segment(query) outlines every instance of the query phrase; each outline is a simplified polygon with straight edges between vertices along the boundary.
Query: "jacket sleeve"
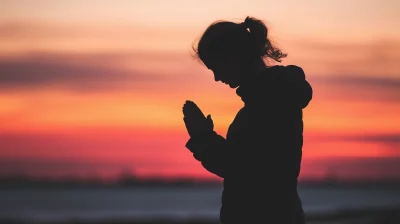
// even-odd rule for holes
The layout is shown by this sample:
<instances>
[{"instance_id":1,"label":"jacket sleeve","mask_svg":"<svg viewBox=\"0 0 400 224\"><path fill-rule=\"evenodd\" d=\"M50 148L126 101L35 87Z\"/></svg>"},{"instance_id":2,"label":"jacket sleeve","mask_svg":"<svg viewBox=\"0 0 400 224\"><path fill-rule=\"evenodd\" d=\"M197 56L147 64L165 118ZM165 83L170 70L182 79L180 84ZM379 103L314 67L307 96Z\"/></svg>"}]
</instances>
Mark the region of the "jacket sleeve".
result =
<instances>
[{"instance_id":1,"label":"jacket sleeve","mask_svg":"<svg viewBox=\"0 0 400 224\"><path fill-rule=\"evenodd\" d=\"M278 121L277 117L271 116L271 108L267 107L263 102L256 102L246 106L247 116L235 122L242 122L238 126L242 127L238 137L234 139L227 140L215 132L204 134L200 137L191 137L185 146L192 152L195 159L201 162L203 167L210 172L224 179L228 172L238 175L247 175L249 176L256 175L260 169L259 164L270 164L263 155L268 154L267 149L271 146L274 136L270 131L280 132L274 126ZM277 159L272 157L272 159Z\"/></svg>"},{"instance_id":2,"label":"jacket sleeve","mask_svg":"<svg viewBox=\"0 0 400 224\"><path fill-rule=\"evenodd\" d=\"M222 178L226 177L228 172L238 175L252 176L257 175L258 171L267 165L271 165L270 159L278 159L271 155L269 148L271 148L278 139L272 139L279 134L272 134L270 130L274 128L275 118L271 118L271 111L262 103L250 104L247 106L247 118L236 121L240 123L241 129L238 138L228 140L214 132L204 134L200 137L191 137L185 146L192 152L195 159L201 162L202 166L208 171ZM269 154L269 159L263 156ZM274 132L280 132L276 128Z\"/></svg>"},{"instance_id":3,"label":"jacket sleeve","mask_svg":"<svg viewBox=\"0 0 400 224\"><path fill-rule=\"evenodd\" d=\"M261 104L257 104L248 107L248 118L247 123L243 125L243 129L241 133L240 139L227 140L215 132L201 138L192 138L187 142L186 147L192 151L195 159L201 162L202 166L210 172L224 179L228 172L233 173L237 176L239 175L247 176L248 178L259 177L261 172L271 177L277 174L282 174L287 170L291 170L290 166L295 162L291 160L290 144L294 143L291 134L291 130L285 129L288 127L282 119L283 112L279 114L278 108L270 110Z\"/></svg>"},{"instance_id":4,"label":"jacket sleeve","mask_svg":"<svg viewBox=\"0 0 400 224\"><path fill-rule=\"evenodd\" d=\"M203 136L195 138L195 137L190 138L188 142L186 143L186 147L192 152L195 159L201 162L202 166L207 170L212 173L222 178L226 177L225 176L226 170L226 161L229 156L228 153L228 144L227 140L223 137L219 135L215 131L205 134Z\"/></svg>"}]
</instances>

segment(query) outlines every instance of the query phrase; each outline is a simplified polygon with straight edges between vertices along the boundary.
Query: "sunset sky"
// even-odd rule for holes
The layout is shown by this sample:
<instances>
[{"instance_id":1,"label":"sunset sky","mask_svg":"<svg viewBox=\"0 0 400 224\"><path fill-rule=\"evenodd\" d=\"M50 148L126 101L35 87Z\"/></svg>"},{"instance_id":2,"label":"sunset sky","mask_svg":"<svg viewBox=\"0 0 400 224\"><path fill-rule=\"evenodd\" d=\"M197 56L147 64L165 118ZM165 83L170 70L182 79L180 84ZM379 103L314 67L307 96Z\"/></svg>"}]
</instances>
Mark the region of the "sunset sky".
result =
<instances>
[{"instance_id":1,"label":"sunset sky","mask_svg":"<svg viewBox=\"0 0 400 224\"><path fill-rule=\"evenodd\" d=\"M214 81L212 72L192 57L192 46L208 25L216 20L229 20L241 23L248 15L264 20L269 28L269 33L274 42L290 55L281 63L301 66L314 90L314 98L304 111L305 137L301 177L320 177L330 171L344 178L400 178L400 61L400 1L396 0L302 0L267 1L255 0L244 1L228 0L85 0L25 0L0 0L0 174L14 174L25 173L34 175L58 177L66 175L113 177L125 169L131 169L143 176L149 176L215 178L212 174L207 173L184 146L188 138L182 119L181 105L188 99L195 101L205 114L212 114L217 132L224 136L230 123L243 104L233 89Z\"/></svg>"}]
</instances>

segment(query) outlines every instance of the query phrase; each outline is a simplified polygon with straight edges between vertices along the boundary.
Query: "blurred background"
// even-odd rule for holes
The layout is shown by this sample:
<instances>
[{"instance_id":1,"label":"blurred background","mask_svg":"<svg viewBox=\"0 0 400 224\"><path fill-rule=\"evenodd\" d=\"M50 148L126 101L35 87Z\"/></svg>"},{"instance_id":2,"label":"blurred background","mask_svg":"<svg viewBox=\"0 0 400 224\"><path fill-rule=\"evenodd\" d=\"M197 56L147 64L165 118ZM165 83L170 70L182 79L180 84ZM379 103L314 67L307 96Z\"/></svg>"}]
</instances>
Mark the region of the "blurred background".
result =
<instances>
[{"instance_id":1,"label":"blurred background","mask_svg":"<svg viewBox=\"0 0 400 224\"><path fill-rule=\"evenodd\" d=\"M378 208L387 212L400 204L400 28L400 0L337 0L333 1L303 0L266 1L204 0L85 0L34 0L0 0L0 220L59 222L70 220L93 222L113 220L143 221L165 220L176 221L201 219L210 222L218 221L222 180L206 171L184 146L188 138L183 122L181 109L186 99L194 100L206 114L212 114L217 132L224 136L236 113L243 105L235 91L220 83L215 83L212 72L193 57L192 46L210 24L218 19L241 22L249 15L262 20L268 25L270 38L289 56L281 63L301 66L314 90L313 100L304 111L305 126L302 168L299 187L305 210L311 221L339 212ZM375 220L394 216L386 213ZM363 218L372 216L373 212L364 213Z\"/></svg>"}]
</instances>

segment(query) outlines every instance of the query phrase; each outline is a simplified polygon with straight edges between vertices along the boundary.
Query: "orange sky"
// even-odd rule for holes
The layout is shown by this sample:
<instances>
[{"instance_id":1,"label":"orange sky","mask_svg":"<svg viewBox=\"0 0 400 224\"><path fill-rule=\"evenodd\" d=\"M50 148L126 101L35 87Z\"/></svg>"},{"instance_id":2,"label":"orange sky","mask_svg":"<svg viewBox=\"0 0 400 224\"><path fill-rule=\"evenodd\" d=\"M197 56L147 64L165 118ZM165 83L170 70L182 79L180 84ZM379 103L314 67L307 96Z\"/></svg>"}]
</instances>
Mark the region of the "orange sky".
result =
<instances>
[{"instance_id":1,"label":"orange sky","mask_svg":"<svg viewBox=\"0 0 400 224\"><path fill-rule=\"evenodd\" d=\"M185 0L89 1L20 1L0 1L0 172L5 174L25 172L37 175L97 175L109 177L119 173L122 169L131 168L143 175L214 177L205 171L184 147L188 137L182 121L181 107L186 99L194 100L204 112L212 114L217 131L224 136L228 127L242 103L233 90L222 84L213 82L212 73L191 57L191 45L211 22L220 19L241 21L248 15L263 19L269 27L271 37L290 56L282 63L302 66L314 90L313 102L304 110L305 138L302 177L319 176L329 172L336 172L338 176L354 178L400 177L396 170L400 169L400 63L400 2L395 0L379 1L366 0L341 1L291 0L270 2L264 1L189 1Z\"/></svg>"}]
</instances>

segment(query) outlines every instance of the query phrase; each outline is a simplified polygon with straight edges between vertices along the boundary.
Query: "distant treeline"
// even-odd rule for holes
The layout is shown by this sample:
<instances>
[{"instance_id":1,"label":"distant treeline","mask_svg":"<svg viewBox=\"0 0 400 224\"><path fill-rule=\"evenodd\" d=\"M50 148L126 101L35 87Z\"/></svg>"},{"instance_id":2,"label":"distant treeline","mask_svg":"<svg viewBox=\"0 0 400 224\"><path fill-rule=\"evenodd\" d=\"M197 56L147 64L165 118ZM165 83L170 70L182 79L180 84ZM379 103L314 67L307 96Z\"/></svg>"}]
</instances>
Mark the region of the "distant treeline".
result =
<instances>
[{"instance_id":1,"label":"distant treeline","mask_svg":"<svg viewBox=\"0 0 400 224\"><path fill-rule=\"evenodd\" d=\"M187 187L192 186L221 186L221 180L202 180L186 178L176 178L172 179L157 177L143 178L139 178L132 173L123 172L120 177L113 181L105 181L99 178L81 178L73 177L51 178L47 178L31 177L27 175L0 176L0 188L19 188L23 187L32 188L75 188L73 187L80 188L84 187L97 188L124 187L176 187L183 186Z\"/></svg>"},{"instance_id":2,"label":"distant treeline","mask_svg":"<svg viewBox=\"0 0 400 224\"><path fill-rule=\"evenodd\" d=\"M143 179L144 178L139 178L132 173L123 172L117 180L113 181L104 181L98 178L84 178L68 177L55 179L31 177L25 175L5 176L0 177L0 188L14 189L15 188L80 188L84 187L95 188L135 187L214 187L218 186L222 187L222 180L202 180L186 178L179 178L169 179L156 177ZM369 180L359 181L361 180L346 181L328 178L329 179L302 179L299 183L299 188L306 187L373 187L371 188L379 187L400 189L400 180L383 180L375 181Z\"/></svg>"}]
</instances>

